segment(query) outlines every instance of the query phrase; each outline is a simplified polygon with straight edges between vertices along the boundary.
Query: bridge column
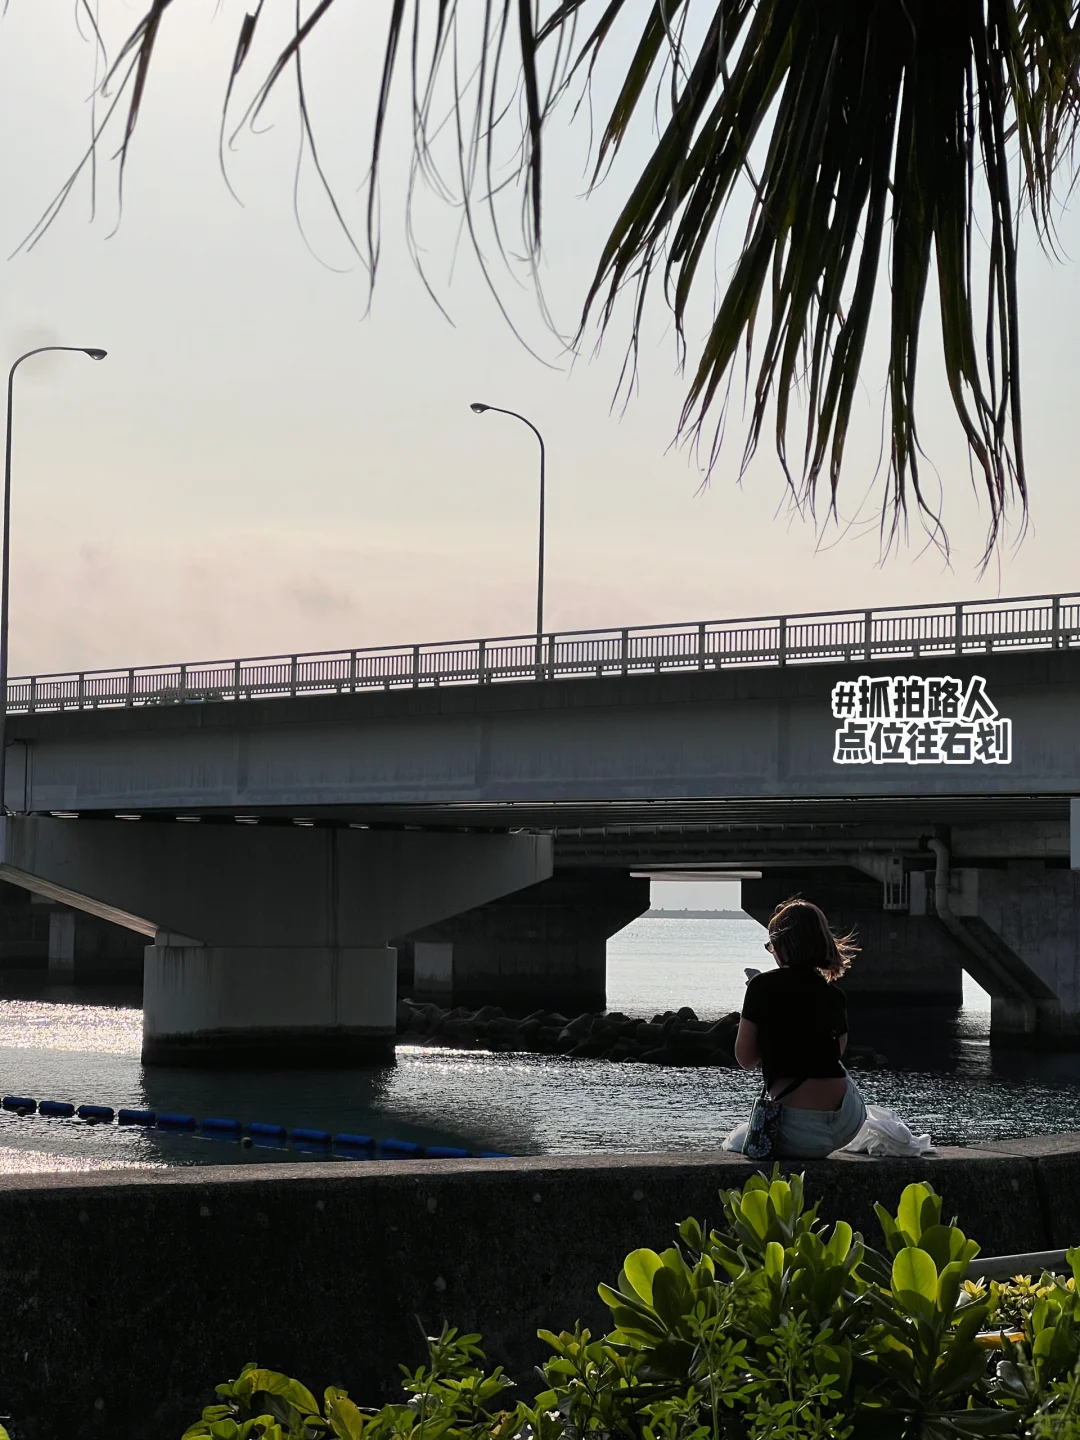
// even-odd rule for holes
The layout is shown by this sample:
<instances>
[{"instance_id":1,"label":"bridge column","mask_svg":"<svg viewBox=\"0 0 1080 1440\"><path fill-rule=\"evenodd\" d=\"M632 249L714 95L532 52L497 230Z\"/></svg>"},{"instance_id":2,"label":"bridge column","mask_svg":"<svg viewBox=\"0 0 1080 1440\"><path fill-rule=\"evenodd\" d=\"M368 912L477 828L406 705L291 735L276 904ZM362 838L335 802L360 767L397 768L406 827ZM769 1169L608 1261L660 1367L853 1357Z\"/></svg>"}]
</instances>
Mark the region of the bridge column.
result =
<instances>
[{"instance_id":1,"label":"bridge column","mask_svg":"<svg viewBox=\"0 0 1080 1440\"><path fill-rule=\"evenodd\" d=\"M145 951L143 1059L146 1064L317 1066L385 1062L394 1058L396 953L389 940L543 879L551 873L551 839L527 835L432 834L266 825L60 820L31 816L0 819L0 878L146 935L152 942Z\"/></svg>"},{"instance_id":2,"label":"bridge column","mask_svg":"<svg viewBox=\"0 0 1080 1440\"><path fill-rule=\"evenodd\" d=\"M474 1007L495 1003L514 1013L524 1014L539 1007L561 1010L570 1015L606 1008L606 940L649 909L650 883L621 871L584 870L561 870L551 878L413 933L401 948L413 964L412 991L419 998Z\"/></svg>"},{"instance_id":3,"label":"bridge column","mask_svg":"<svg viewBox=\"0 0 1080 1440\"><path fill-rule=\"evenodd\" d=\"M396 951L391 947L222 947L174 944L164 935L145 951L143 1064L194 1066L332 1067L393 1062L396 1003Z\"/></svg>"},{"instance_id":4,"label":"bridge column","mask_svg":"<svg viewBox=\"0 0 1080 1440\"><path fill-rule=\"evenodd\" d=\"M933 886L934 874L927 875L929 902L942 922L958 934L968 950L964 966L991 996L991 1047L1080 1051L1080 874L1039 861L1011 862L1000 868L966 867L943 870L944 891Z\"/></svg>"}]
</instances>

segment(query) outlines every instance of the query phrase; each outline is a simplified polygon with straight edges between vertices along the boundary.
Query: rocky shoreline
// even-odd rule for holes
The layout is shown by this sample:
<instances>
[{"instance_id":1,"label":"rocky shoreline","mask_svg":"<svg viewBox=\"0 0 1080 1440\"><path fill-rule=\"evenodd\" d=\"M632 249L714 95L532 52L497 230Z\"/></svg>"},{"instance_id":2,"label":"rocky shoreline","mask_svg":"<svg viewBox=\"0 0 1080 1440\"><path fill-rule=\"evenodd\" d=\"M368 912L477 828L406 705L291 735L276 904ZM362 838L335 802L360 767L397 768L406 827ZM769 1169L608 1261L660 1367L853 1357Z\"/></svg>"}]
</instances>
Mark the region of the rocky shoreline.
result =
<instances>
[{"instance_id":1,"label":"rocky shoreline","mask_svg":"<svg viewBox=\"0 0 1080 1440\"><path fill-rule=\"evenodd\" d=\"M571 1019L556 1011L538 1010L521 1019L508 1016L502 1008L490 1004L474 1011L462 1006L446 1010L433 1002L422 1003L404 999L397 1004L397 1043L508 1053L562 1054L570 1057L669 1066L738 1068L733 1052L740 1015L734 1011L713 1022L700 1020L690 1006L656 1015L650 1020L636 1019L619 1012L583 1013ZM886 1068L888 1059L867 1047L851 1046L844 1061L854 1068Z\"/></svg>"}]
</instances>

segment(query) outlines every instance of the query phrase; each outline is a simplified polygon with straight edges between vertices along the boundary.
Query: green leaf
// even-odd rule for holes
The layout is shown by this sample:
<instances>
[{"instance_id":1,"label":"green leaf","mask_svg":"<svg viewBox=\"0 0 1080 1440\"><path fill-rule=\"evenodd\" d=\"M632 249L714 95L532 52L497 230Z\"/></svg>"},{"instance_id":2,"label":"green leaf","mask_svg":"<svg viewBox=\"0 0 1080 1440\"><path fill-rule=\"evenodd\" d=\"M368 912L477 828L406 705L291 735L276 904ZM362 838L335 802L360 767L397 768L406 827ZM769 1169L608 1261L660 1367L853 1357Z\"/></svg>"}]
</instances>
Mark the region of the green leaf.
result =
<instances>
[{"instance_id":1,"label":"green leaf","mask_svg":"<svg viewBox=\"0 0 1080 1440\"><path fill-rule=\"evenodd\" d=\"M759 1240L763 1241L770 1227L771 1219L769 1212L769 1203L770 1197L768 1191L755 1189L744 1194L740 1208L740 1215L743 1221Z\"/></svg>"},{"instance_id":2,"label":"green leaf","mask_svg":"<svg viewBox=\"0 0 1080 1440\"><path fill-rule=\"evenodd\" d=\"M774 1241L768 1243L765 1249L764 1262L764 1271L768 1278L774 1281L779 1282L783 1275L785 1263L785 1248L779 1243Z\"/></svg>"},{"instance_id":3,"label":"green leaf","mask_svg":"<svg viewBox=\"0 0 1080 1440\"><path fill-rule=\"evenodd\" d=\"M933 1260L926 1252L914 1247L906 1247L900 1251L893 1262L892 1273L892 1288L894 1296L906 1312L918 1318L929 1319L934 1315L938 1294L938 1274Z\"/></svg>"},{"instance_id":4,"label":"green leaf","mask_svg":"<svg viewBox=\"0 0 1080 1440\"><path fill-rule=\"evenodd\" d=\"M896 1217L898 1227L911 1245L920 1246L923 1231L938 1224L940 1220L941 1203L930 1185L924 1182L908 1185L902 1193Z\"/></svg>"},{"instance_id":5,"label":"green leaf","mask_svg":"<svg viewBox=\"0 0 1080 1440\"><path fill-rule=\"evenodd\" d=\"M341 1440L362 1440L365 1419L355 1404L343 1393L332 1399L328 1399L326 1409L327 1418L330 1420L334 1435Z\"/></svg>"},{"instance_id":6,"label":"green leaf","mask_svg":"<svg viewBox=\"0 0 1080 1440\"><path fill-rule=\"evenodd\" d=\"M635 1295L648 1304L652 1304L653 1281L656 1274L663 1266L663 1261L657 1253L648 1249L640 1249L632 1252L625 1259L620 1280L620 1287L626 1295Z\"/></svg>"},{"instance_id":7,"label":"green leaf","mask_svg":"<svg viewBox=\"0 0 1080 1440\"><path fill-rule=\"evenodd\" d=\"M829 1264L834 1265L842 1264L851 1250L854 1232L851 1226L847 1222L839 1221L834 1225L832 1235L826 1247L826 1258Z\"/></svg>"}]
</instances>

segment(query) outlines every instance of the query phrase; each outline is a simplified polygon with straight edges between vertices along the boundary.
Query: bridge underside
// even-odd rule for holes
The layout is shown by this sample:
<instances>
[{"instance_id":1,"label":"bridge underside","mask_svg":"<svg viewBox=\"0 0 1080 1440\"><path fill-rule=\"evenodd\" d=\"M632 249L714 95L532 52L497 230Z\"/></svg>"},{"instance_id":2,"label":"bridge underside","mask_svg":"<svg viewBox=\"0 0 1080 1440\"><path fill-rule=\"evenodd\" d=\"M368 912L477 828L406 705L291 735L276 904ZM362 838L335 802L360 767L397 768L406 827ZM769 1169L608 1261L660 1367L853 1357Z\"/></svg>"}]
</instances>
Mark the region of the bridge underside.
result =
<instances>
[{"instance_id":1,"label":"bridge underside","mask_svg":"<svg viewBox=\"0 0 1080 1440\"><path fill-rule=\"evenodd\" d=\"M307 812L304 826L277 810L246 814L205 811L196 824L159 813L135 823L86 814L78 821L35 816L9 820L10 840L0 876L80 916L87 935L111 921L154 941L146 950L147 1060L250 1063L266 1050L279 1055L291 1030L292 1063L346 1063L389 1054L396 951L413 990L452 1003L499 1003L519 1012L544 1004L570 1011L604 1006L606 940L648 906L647 875L744 873L743 907L761 922L784 897L797 892L820 903L836 926L856 929L863 949L845 987L853 999L958 1006L965 969L991 994L993 1044L1080 1050L1080 890L1070 864L1069 800L1059 796L997 796L894 800L675 802L654 805L378 806Z\"/></svg>"}]
</instances>

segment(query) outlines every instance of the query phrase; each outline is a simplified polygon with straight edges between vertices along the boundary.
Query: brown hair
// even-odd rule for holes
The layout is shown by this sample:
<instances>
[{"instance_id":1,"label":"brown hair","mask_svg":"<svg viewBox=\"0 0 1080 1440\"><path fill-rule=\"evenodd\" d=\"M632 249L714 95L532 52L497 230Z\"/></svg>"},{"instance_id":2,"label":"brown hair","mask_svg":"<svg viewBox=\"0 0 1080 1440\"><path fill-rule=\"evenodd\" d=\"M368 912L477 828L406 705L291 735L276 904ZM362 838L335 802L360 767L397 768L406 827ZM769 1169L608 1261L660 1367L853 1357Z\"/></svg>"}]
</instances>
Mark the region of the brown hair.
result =
<instances>
[{"instance_id":1,"label":"brown hair","mask_svg":"<svg viewBox=\"0 0 1080 1440\"><path fill-rule=\"evenodd\" d=\"M792 897L778 906L768 921L768 930L777 961L782 967L794 969L809 968L817 970L828 981L834 981L844 974L859 951L854 930L843 936L834 935L823 912L817 905L798 897Z\"/></svg>"}]
</instances>

